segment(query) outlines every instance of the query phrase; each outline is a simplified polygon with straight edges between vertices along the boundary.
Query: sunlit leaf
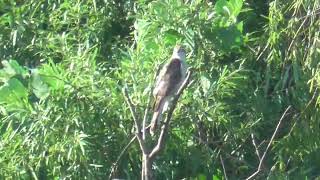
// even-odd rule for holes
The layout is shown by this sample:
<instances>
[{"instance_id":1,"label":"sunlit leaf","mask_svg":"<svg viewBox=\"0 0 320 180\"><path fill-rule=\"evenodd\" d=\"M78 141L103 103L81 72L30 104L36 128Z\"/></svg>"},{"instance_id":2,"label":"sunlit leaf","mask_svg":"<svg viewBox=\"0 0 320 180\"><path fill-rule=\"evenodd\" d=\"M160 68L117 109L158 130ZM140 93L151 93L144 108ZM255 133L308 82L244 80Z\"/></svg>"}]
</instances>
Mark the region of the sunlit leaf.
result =
<instances>
[{"instance_id":1,"label":"sunlit leaf","mask_svg":"<svg viewBox=\"0 0 320 180\"><path fill-rule=\"evenodd\" d=\"M49 90L48 85L44 83L39 74L37 70L34 70L32 73L32 87L33 92L38 98L43 99L47 97L50 93Z\"/></svg>"},{"instance_id":2,"label":"sunlit leaf","mask_svg":"<svg viewBox=\"0 0 320 180\"><path fill-rule=\"evenodd\" d=\"M0 81L4 82L6 81L15 75L21 75L22 77L26 77L28 75L28 71L23 67L19 65L17 61L13 60L9 60L9 61L4 60L3 62L2 60L2 66L3 64L4 68L0 70Z\"/></svg>"},{"instance_id":3,"label":"sunlit leaf","mask_svg":"<svg viewBox=\"0 0 320 180\"><path fill-rule=\"evenodd\" d=\"M209 79L204 76L201 76L201 85L204 93L207 94L209 89L210 89L210 84L211 84Z\"/></svg>"},{"instance_id":4,"label":"sunlit leaf","mask_svg":"<svg viewBox=\"0 0 320 180\"><path fill-rule=\"evenodd\" d=\"M205 175L204 174L200 174L197 176L197 180L206 180L207 179Z\"/></svg>"},{"instance_id":5,"label":"sunlit leaf","mask_svg":"<svg viewBox=\"0 0 320 180\"><path fill-rule=\"evenodd\" d=\"M55 90L60 90L64 89L64 83L63 78L61 75L62 71L61 73L59 66L46 64L42 66L38 71L39 76L40 76L42 81L47 84L50 89Z\"/></svg>"},{"instance_id":6,"label":"sunlit leaf","mask_svg":"<svg viewBox=\"0 0 320 180\"><path fill-rule=\"evenodd\" d=\"M226 15L230 15L230 10L228 8L229 4L227 0L218 0L215 4L215 9L216 13L223 15L226 14Z\"/></svg>"}]
</instances>

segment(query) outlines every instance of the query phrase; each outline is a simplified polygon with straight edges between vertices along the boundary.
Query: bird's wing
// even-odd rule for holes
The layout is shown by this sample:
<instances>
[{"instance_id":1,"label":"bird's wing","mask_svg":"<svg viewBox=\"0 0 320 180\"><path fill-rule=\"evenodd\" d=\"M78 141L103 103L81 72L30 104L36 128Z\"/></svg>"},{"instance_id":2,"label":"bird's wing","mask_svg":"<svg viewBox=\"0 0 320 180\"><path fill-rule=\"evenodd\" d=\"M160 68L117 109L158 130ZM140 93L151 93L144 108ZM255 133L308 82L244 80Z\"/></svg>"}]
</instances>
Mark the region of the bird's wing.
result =
<instances>
[{"instance_id":1,"label":"bird's wing","mask_svg":"<svg viewBox=\"0 0 320 180\"><path fill-rule=\"evenodd\" d=\"M163 77L167 70L169 63L168 63L164 65L160 71L156 79L155 87L154 88L153 92L153 96L156 97L158 93L158 92L162 86L162 83L161 82Z\"/></svg>"},{"instance_id":2,"label":"bird's wing","mask_svg":"<svg viewBox=\"0 0 320 180\"><path fill-rule=\"evenodd\" d=\"M154 95L159 96L168 96L172 95L181 81L182 80L181 65L181 61L178 59L172 59L167 65L163 75L158 78L160 78L155 89Z\"/></svg>"}]
</instances>

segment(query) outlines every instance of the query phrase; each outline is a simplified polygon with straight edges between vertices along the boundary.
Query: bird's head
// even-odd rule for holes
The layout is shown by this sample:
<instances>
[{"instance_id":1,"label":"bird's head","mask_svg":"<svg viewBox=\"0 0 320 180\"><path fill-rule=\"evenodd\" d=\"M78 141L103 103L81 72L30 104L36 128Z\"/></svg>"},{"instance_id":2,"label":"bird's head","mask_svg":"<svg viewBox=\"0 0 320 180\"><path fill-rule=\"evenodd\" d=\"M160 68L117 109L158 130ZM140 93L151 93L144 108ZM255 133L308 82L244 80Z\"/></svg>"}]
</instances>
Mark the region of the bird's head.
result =
<instances>
[{"instance_id":1,"label":"bird's head","mask_svg":"<svg viewBox=\"0 0 320 180\"><path fill-rule=\"evenodd\" d=\"M176 58L182 60L180 61L185 61L186 55L186 50L182 47L184 46L178 45L176 45L173 51L172 58Z\"/></svg>"}]
</instances>

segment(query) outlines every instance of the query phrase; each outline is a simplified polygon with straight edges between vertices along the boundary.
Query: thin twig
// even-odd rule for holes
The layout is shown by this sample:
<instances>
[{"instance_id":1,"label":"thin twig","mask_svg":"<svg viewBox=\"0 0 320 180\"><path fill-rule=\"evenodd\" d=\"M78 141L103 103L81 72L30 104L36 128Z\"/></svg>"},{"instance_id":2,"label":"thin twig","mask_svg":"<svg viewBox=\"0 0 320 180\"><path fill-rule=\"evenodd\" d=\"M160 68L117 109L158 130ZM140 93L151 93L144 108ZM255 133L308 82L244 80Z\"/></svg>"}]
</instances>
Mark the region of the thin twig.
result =
<instances>
[{"instance_id":1,"label":"thin twig","mask_svg":"<svg viewBox=\"0 0 320 180\"><path fill-rule=\"evenodd\" d=\"M320 8L313 10L312 13L306 15L298 18L299 21L305 18L310 16L314 16L320 14Z\"/></svg>"},{"instance_id":2,"label":"thin twig","mask_svg":"<svg viewBox=\"0 0 320 180\"><path fill-rule=\"evenodd\" d=\"M123 88L123 93L125 97L125 99L130 109L132 117L134 121L136 129L136 134L140 147L144 154L145 153L147 152L145 144L142 138L141 128L137 119L136 112L134 110L133 104L130 98L128 93L127 88Z\"/></svg>"},{"instance_id":3,"label":"thin twig","mask_svg":"<svg viewBox=\"0 0 320 180\"><path fill-rule=\"evenodd\" d=\"M259 150L256 143L255 138L252 132L251 134L252 144L254 145L256 154L259 160L260 162L261 160L261 158Z\"/></svg>"},{"instance_id":4,"label":"thin twig","mask_svg":"<svg viewBox=\"0 0 320 180\"><path fill-rule=\"evenodd\" d=\"M264 140L257 146L258 148L258 149L268 141Z\"/></svg>"},{"instance_id":5,"label":"thin twig","mask_svg":"<svg viewBox=\"0 0 320 180\"><path fill-rule=\"evenodd\" d=\"M229 180L228 179L225 168L223 160L221 155L220 153L220 157L219 155L222 166L224 174L225 180Z\"/></svg>"},{"instance_id":6,"label":"thin twig","mask_svg":"<svg viewBox=\"0 0 320 180\"><path fill-rule=\"evenodd\" d=\"M137 119L135 109L134 111L134 106L131 99L130 99L128 91L126 87L124 88L123 89L123 93L126 101L128 105L133 119L135 124L136 130L136 132L140 132L140 128L141 130L139 123Z\"/></svg>"},{"instance_id":7,"label":"thin twig","mask_svg":"<svg viewBox=\"0 0 320 180\"><path fill-rule=\"evenodd\" d=\"M269 47L269 43L267 43L267 44L258 56L257 58L257 62L258 61L267 49Z\"/></svg>"},{"instance_id":8,"label":"thin twig","mask_svg":"<svg viewBox=\"0 0 320 180\"><path fill-rule=\"evenodd\" d=\"M111 180L113 175L114 175L114 173L116 170L119 162L122 157L127 150L130 146L135 140L137 138L135 135L124 148L119 155L115 163L113 163L109 176L109 180Z\"/></svg>"},{"instance_id":9,"label":"thin twig","mask_svg":"<svg viewBox=\"0 0 320 180\"><path fill-rule=\"evenodd\" d=\"M124 154L132 144L137 138L137 137L138 136L134 135L129 142L123 149L120 153L117 159L113 164L112 166L112 170L110 172L109 176L109 180L111 180L113 175L114 175L114 173L117 169L119 167L117 167L121 159ZM145 130L146 131L148 131L150 129L150 125L146 127Z\"/></svg>"},{"instance_id":10,"label":"thin twig","mask_svg":"<svg viewBox=\"0 0 320 180\"><path fill-rule=\"evenodd\" d=\"M148 115L148 114L150 107L152 93L152 89L151 87L148 97L148 101L147 106L144 113L143 124L143 132L142 130L143 137L142 135L144 141L146 138L146 130L145 132L146 127L146 123Z\"/></svg>"},{"instance_id":11,"label":"thin twig","mask_svg":"<svg viewBox=\"0 0 320 180\"><path fill-rule=\"evenodd\" d=\"M192 73L191 73L190 69L188 69L187 76L182 84L174 97L173 102L172 100L172 105L169 110L166 117L164 124L161 129L160 135L158 139L157 145L154 147L149 156L150 158L154 158L155 155L161 150L164 145L164 141L165 137L168 132L169 127L169 123L172 117L172 115L175 109L179 98L182 93L187 86Z\"/></svg>"},{"instance_id":12,"label":"thin twig","mask_svg":"<svg viewBox=\"0 0 320 180\"><path fill-rule=\"evenodd\" d=\"M286 115L289 110L291 109L291 105L289 106L288 106L284 113L282 115L271 138L262 156L260 160L259 165L256 171L251 175L247 178L245 179L248 180L253 179L261 170L262 165L266 155L275 137L282 122L282 121Z\"/></svg>"},{"instance_id":13,"label":"thin twig","mask_svg":"<svg viewBox=\"0 0 320 180\"><path fill-rule=\"evenodd\" d=\"M38 178L35 171L34 170L31 166L27 164L27 166L31 172L32 176L35 180L38 180Z\"/></svg>"},{"instance_id":14,"label":"thin twig","mask_svg":"<svg viewBox=\"0 0 320 180\"><path fill-rule=\"evenodd\" d=\"M299 118L300 117L303 115L312 103L314 101L318 94L318 87L315 88L317 89L315 89L313 94L311 98L308 102L307 104L300 114L294 118L295 120L292 127L291 128L287 136L290 136L296 125L297 121Z\"/></svg>"},{"instance_id":15,"label":"thin twig","mask_svg":"<svg viewBox=\"0 0 320 180\"><path fill-rule=\"evenodd\" d=\"M287 51L289 53L290 53L292 46L300 31L303 26L307 20L307 18L305 18L303 22L302 22L300 26L296 32L291 42ZM285 56L285 57L289 57L287 56L289 55Z\"/></svg>"},{"instance_id":16,"label":"thin twig","mask_svg":"<svg viewBox=\"0 0 320 180\"><path fill-rule=\"evenodd\" d=\"M146 148L144 140L145 140L145 135L147 130L149 130L150 126L146 127L146 123L148 116L148 112L150 108L151 99L152 95L152 91L153 87L151 89L148 98L147 102L148 102L147 106L145 110L142 125L144 126L143 127L142 131L138 121L136 113L134 109L134 106L131 99L130 99L128 91L126 87L124 89L123 87L123 92L126 102L128 105L130 109L131 114L134 121L135 125L136 132L134 138L133 136L127 145L126 145L119 155L115 163L113 164L112 169L109 175L109 179L112 179L112 177L117 168L119 162L122 157L127 150L136 139L138 139L139 144L143 154L145 154L149 151ZM158 66L157 72L155 74L153 78L154 82L161 68L160 67L162 66ZM142 133L142 138L141 136Z\"/></svg>"}]
</instances>

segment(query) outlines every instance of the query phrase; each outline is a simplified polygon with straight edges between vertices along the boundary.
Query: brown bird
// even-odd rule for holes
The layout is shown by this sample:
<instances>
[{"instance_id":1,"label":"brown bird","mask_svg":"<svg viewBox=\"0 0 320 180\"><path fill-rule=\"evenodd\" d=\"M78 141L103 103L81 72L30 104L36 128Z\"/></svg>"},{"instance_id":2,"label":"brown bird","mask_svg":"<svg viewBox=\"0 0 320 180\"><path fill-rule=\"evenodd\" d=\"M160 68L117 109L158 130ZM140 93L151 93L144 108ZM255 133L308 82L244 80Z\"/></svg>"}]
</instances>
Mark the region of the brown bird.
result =
<instances>
[{"instance_id":1,"label":"brown bird","mask_svg":"<svg viewBox=\"0 0 320 180\"><path fill-rule=\"evenodd\" d=\"M161 117L163 113L168 107L170 101L175 94L178 90L184 80L186 76L186 72L187 66L185 61L186 57L186 52L180 45L176 45L174 49L169 63L166 64L161 70L157 78L154 90L153 95L155 99L153 107L153 111L154 111L150 127L150 135L154 135L155 131L161 120Z\"/></svg>"}]
</instances>

